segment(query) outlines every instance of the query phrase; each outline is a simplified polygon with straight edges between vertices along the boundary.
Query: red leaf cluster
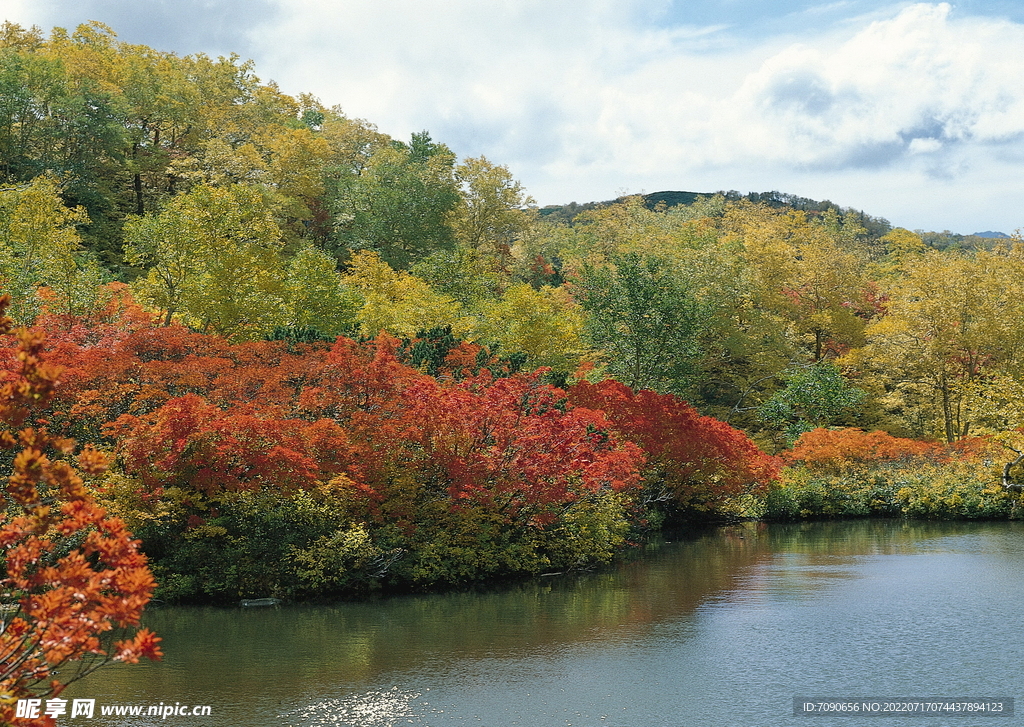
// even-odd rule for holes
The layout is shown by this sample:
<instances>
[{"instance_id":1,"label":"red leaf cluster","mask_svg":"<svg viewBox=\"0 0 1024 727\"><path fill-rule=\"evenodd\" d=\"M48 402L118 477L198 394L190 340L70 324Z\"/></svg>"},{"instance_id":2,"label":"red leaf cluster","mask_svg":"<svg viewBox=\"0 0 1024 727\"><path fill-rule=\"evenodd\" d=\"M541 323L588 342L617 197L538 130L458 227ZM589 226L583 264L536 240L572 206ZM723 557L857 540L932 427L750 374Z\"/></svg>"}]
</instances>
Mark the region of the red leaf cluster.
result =
<instances>
[{"instance_id":1,"label":"red leaf cluster","mask_svg":"<svg viewBox=\"0 0 1024 727\"><path fill-rule=\"evenodd\" d=\"M574 406L603 411L608 417L614 430L622 437L638 444L647 455L647 466L643 474L650 483L659 483L669 491L679 505L700 510L716 507L727 499L762 486L777 478L782 464L781 460L763 453L745 434L714 418L701 415L691 406L672 395L643 390L636 392L613 379L596 384L583 381L572 386L568 392L569 400Z\"/></svg>"},{"instance_id":2,"label":"red leaf cluster","mask_svg":"<svg viewBox=\"0 0 1024 727\"><path fill-rule=\"evenodd\" d=\"M619 383L579 384L567 392L540 383L540 373L511 375L480 363L480 346L464 343L450 350L442 372L436 378L401 362L397 356L399 342L384 336L367 343L340 338L331 345L290 345L284 342L233 343L176 326L151 327L132 318L122 327L113 317L90 326L64 325L50 333L51 357L66 369L54 393L51 421L75 436L114 445L120 465L154 494L171 485L210 498L235 490L308 488L334 480L349 490L363 517L380 522L414 522L423 503L445 502L449 508L485 507L501 522L539 522L575 498L600 489L624 490L638 485L642 475L658 482L686 507L708 510L777 476L778 461L761 453L745 435L668 395L632 391Z\"/></svg>"},{"instance_id":3,"label":"red leaf cluster","mask_svg":"<svg viewBox=\"0 0 1024 727\"><path fill-rule=\"evenodd\" d=\"M253 489L266 486L285 491L313 486L325 473L336 471L339 450L344 450L347 444L345 433L329 419L311 423L296 419L281 419L245 412L250 408L234 407L224 411L194 394L186 395L169 401L152 413L140 416L123 415L104 430L116 438L123 465L127 473L140 476L147 488L154 490L167 486L182 486L209 495L222 491Z\"/></svg>"},{"instance_id":4,"label":"red leaf cluster","mask_svg":"<svg viewBox=\"0 0 1024 727\"><path fill-rule=\"evenodd\" d=\"M28 720L14 717L14 700L27 696L59 693L67 683L113 661L136 662L140 657L159 658L158 638L144 628L125 639L115 639L117 632L134 630L155 585L144 556L121 520L108 517L88 493L80 476L68 462L50 457L71 454L76 444L72 440L51 435L44 427L22 427L33 412L47 405L59 383L60 370L46 360L41 332L17 331L15 346L3 352L9 365L0 390L0 448L18 450L3 498L4 512L0 519L0 545L4 566L0 584L0 678L0 718L12 724L46 724L52 719ZM98 474L106 468L106 457L88 446L77 459L86 474ZM10 298L0 297L0 334L10 334L13 322L4 314ZM57 669L70 662L78 662L77 669Z\"/></svg>"},{"instance_id":5,"label":"red leaf cluster","mask_svg":"<svg viewBox=\"0 0 1024 727\"><path fill-rule=\"evenodd\" d=\"M290 350L283 342L234 343L173 327L141 328L103 337L102 352L77 334L59 336L53 354L69 368L57 393L55 418L81 428L83 417L92 420L92 428L114 442L121 466L153 493L172 485L213 497L224 491L267 488L279 491L311 487L339 476L367 506L367 517L410 515L418 499L443 493L455 508L471 503L501 509L504 519L528 519L552 505L600 488L624 489L637 484L643 455L635 445L619 440L602 413L567 406L562 391L539 383L537 374L495 378L486 370L471 376L480 347L458 346L449 363L462 374L433 378L397 360L398 341L383 336L367 344L340 337L333 345Z\"/></svg>"},{"instance_id":6,"label":"red leaf cluster","mask_svg":"<svg viewBox=\"0 0 1024 727\"><path fill-rule=\"evenodd\" d=\"M420 422L415 441L425 454L427 466L440 474L453 501L471 500L500 505L511 518L521 511L536 512L548 504L574 501L576 493L606 489L621 490L637 485L644 454L634 443L621 441L602 412L564 405L564 391L539 383L537 375L501 378L481 386L480 380L446 387L433 380L424 380L406 390L411 420Z\"/></svg>"}]
</instances>

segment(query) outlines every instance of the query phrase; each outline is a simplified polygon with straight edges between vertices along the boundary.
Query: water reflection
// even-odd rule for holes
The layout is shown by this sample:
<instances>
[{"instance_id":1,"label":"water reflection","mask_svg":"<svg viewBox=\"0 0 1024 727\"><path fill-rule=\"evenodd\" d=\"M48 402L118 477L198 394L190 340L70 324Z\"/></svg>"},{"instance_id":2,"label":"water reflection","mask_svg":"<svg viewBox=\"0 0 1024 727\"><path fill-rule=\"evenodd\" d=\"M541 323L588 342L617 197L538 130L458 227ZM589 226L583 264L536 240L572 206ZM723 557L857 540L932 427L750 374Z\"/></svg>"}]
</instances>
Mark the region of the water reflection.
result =
<instances>
[{"instance_id":1,"label":"water reflection","mask_svg":"<svg viewBox=\"0 0 1024 727\"><path fill-rule=\"evenodd\" d=\"M184 702L214 706L214 716L202 724L261 725L520 724L611 724L644 726L665 724L805 724L792 716L792 697L812 693L924 694L987 687L1024 682L1022 643L1016 628L1024 603L1022 525L1014 523L917 523L865 521L771 526L748 523L661 545L640 558L597 573L539 579L498 591L416 596L330 606L263 609L163 608L148 613L146 623L164 637L165 662L107 670L75 686L70 694L112 703ZM718 710L727 702L735 713L726 719ZM833 718L814 718L817 727Z\"/></svg>"},{"instance_id":2,"label":"water reflection","mask_svg":"<svg viewBox=\"0 0 1024 727\"><path fill-rule=\"evenodd\" d=\"M333 725L358 725L362 727L393 727L398 724L424 724L418 711L428 704L412 704L421 697L421 693L403 691L396 687L386 691L374 690L342 698L323 700L279 716L284 723L322 726Z\"/></svg>"}]
</instances>

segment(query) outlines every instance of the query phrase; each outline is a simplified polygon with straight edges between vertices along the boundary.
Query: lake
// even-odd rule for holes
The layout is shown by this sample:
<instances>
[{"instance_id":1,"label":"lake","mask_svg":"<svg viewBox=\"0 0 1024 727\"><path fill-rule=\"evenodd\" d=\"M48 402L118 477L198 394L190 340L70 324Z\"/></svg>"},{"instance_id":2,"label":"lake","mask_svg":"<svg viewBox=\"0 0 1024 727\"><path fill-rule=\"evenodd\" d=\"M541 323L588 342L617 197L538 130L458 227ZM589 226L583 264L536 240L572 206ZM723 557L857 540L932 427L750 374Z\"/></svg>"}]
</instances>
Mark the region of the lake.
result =
<instances>
[{"instance_id":1,"label":"lake","mask_svg":"<svg viewBox=\"0 0 1024 727\"><path fill-rule=\"evenodd\" d=\"M1007 700L1024 694L1024 523L848 522L781 525L745 523L650 547L631 560L592 573L549 576L488 591L398 597L362 603L247 609L166 607L150 610L145 622L163 637L164 662L106 669L69 688L65 697L96 699L95 719L61 717L58 725L215 725L229 727L445 725L621 727L901 725L1010 726L1024 723ZM795 715L794 700L834 706L869 700L929 709L928 713ZM101 707L142 706L143 717L100 717ZM984 712L944 706L948 701L989 704ZM195 706L209 706L209 717L181 714ZM173 710L166 717L144 716L150 706Z\"/></svg>"}]
</instances>

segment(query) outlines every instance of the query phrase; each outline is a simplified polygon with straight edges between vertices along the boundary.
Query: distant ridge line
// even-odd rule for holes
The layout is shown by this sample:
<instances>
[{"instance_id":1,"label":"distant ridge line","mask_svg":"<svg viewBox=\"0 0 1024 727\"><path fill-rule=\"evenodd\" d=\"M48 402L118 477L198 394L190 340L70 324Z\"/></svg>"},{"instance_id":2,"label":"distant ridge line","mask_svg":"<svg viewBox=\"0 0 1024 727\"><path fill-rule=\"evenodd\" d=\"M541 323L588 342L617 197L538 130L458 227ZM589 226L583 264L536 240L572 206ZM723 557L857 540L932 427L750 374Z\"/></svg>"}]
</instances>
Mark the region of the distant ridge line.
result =
<instances>
[{"instance_id":1,"label":"distant ridge line","mask_svg":"<svg viewBox=\"0 0 1024 727\"><path fill-rule=\"evenodd\" d=\"M741 193L737 191L697 192L689 191L665 190L641 195L647 209L653 210L661 206L668 208L683 205L691 205L699 199L721 195L728 201L746 200L776 208L787 207L813 213L822 213L830 209L842 213L853 213L867 229L877 237L893 229L888 220L870 215L852 208L845 208L829 200L820 201L778 191ZM623 201L627 195L613 200L581 203L573 202L561 205L547 205L538 210L542 216L569 221L579 213L607 206ZM962 241L966 238L976 238L996 240L1011 238L1006 233L991 230L965 235L946 232L945 235Z\"/></svg>"},{"instance_id":2,"label":"distant ridge line","mask_svg":"<svg viewBox=\"0 0 1024 727\"><path fill-rule=\"evenodd\" d=\"M985 231L981 232L972 233L974 237L986 238L1003 239L1008 239L1011 237L1003 232L995 231Z\"/></svg>"}]
</instances>

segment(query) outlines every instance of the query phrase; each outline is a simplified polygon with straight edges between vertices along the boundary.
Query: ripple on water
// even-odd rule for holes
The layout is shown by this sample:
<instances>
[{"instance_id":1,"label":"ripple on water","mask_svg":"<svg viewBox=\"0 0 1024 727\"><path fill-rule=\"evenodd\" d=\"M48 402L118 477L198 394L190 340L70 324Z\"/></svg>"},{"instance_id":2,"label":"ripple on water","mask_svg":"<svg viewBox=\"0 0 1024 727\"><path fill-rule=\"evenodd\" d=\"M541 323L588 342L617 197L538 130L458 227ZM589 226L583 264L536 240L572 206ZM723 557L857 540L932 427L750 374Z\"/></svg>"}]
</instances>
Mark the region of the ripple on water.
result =
<instances>
[{"instance_id":1,"label":"ripple on water","mask_svg":"<svg viewBox=\"0 0 1024 727\"><path fill-rule=\"evenodd\" d=\"M325 699L281 715L287 727L326 727L332 725L343 725L347 727L393 727L397 725L424 724L423 717L440 712L423 702L417 703L421 696L420 692L403 690L396 686L386 690L372 689L341 698Z\"/></svg>"}]
</instances>

